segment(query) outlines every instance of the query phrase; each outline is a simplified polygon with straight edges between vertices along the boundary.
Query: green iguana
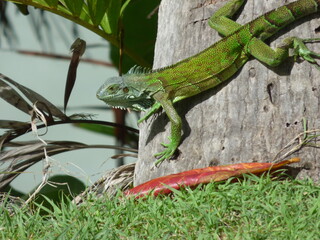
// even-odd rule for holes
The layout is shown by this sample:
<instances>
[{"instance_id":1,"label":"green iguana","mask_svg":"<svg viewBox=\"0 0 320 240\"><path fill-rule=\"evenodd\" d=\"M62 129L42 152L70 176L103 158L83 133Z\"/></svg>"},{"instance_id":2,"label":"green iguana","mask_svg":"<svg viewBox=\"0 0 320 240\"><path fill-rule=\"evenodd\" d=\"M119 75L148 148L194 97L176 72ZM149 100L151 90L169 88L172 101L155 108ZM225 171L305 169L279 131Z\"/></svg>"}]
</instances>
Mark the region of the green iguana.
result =
<instances>
[{"instance_id":1,"label":"green iguana","mask_svg":"<svg viewBox=\"0 0 320 240\"><path fill-rule=\"evenodd\" d=\"M217 85L233 76L248 60L252 56L270 66L277 66L289 57L289 48L294 49L294 57L300 57L313 64L317 64L313 57L320 57L320 54L311 51L305 46L305 42L316 41L320 39L302 39L295 37L286 38L280 46L274 49L271 48L263 42L282 28L300 18L311 14L320 11L320 0L299 0L271 11L244 25L239 24L230 19L247 0L229 0L225 5L213 14L209 21L209 25L225 37L208 48L193 56L168 67L147 72L140 71L140 67L134 67L124 76L111 78L97 91L97 97L113 107L133 109L139 111L145 111L151 107L148 113L137 122L139 123L147 119L162 107L171 121L171 135L169 144L161 144L167 149L155 155L158 159L156 164L170 158L176 150L181 141L181 119L173 105L176 102L200 93Z\"/></svg>"}]
</instances>

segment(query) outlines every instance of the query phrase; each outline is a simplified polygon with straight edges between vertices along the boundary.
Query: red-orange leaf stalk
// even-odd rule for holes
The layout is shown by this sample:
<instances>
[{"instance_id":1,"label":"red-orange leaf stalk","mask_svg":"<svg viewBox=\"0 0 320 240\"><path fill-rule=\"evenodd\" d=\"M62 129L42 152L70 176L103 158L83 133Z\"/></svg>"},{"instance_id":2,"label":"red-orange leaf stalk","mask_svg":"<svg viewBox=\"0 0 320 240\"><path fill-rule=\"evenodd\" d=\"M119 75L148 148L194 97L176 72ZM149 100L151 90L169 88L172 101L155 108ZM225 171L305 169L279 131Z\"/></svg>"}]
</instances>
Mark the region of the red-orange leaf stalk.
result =
<instances>
[{"instance_id":1,"label":"red-orange leaf stalk","mask_svg":"<svg viewBox=\"0 0 320 240\"><path fill-rule=\"evenodd\" d=\"M179 173L161 177L154 179L126 191L125 194L127 196L134 196L137 198L143 197L151 193L154 197L160 194L168 194L172 192L171 188L176 189L184 188L185 186L194 187L200 184L205 184L211 182L216 182L225 180L231 177L238 177L244 174L248 174L249 173L257 175L267 171L273 171L291 163L299 162L301 160L298 158L294 158L282 161L278 163L243 163L210 167L191 170Z\"/></svg>"}]
</instances>

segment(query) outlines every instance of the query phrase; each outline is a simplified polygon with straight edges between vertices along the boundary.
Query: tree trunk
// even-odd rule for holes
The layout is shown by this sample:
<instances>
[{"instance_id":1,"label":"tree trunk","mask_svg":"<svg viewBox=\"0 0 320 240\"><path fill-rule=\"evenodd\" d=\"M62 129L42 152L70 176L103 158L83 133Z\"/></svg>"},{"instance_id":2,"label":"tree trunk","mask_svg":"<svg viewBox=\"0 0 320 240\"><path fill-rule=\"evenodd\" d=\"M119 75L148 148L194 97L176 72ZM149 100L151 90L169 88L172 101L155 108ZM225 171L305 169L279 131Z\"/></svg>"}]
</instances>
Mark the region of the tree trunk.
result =
<instances>
[{"instance_id":1,"label":"tree trunk","mask_svg":"<svg viewBox=\"0 0 320 240\"><path fill-rule=\"evenodd\" d=\"M158 167L154 166L155 159L153 155L162 150L161 142L167 142L170 131L170 123L165 114L158 113L140 126L141 131L139 149L139 159L136 165L135 176L135 186L156 177L192 169L216 165L231 164L243 162L270 162L280 160L281 156L290 150L292 146L281 152L282 148L303 131L303 119L307 120L309 129L315 129L320 127L319 114L320 71L305 61L297 63L290 59L276 68L270 68L252 58L237 74L228 81L215 88L177 103L175 106L183 120L183 139L179 149L179 155L175 160L165 161ZM221 39L217 32L209 27L207 23L209 17L227 1L197 0L162 0L159 11L159 23L155 54L154 69L170 65L195 54ZM283 38L290 36L298 36L302 38L316 37L315 30L320 24L316 14L298 21L286 27L270 40L273 47L280 43ZM316 180L320 178L320 149L310 147L300 149L286 158L297 156L301 158L301 163L294 165L300 169L299 176L309 176ZM264 1L248 0L242 12L236 21L243 24L270 10L292 1L282 1L274 0ZM320 42L308 46L319 53L320 47Z\"/></svg>"}]
</instances>

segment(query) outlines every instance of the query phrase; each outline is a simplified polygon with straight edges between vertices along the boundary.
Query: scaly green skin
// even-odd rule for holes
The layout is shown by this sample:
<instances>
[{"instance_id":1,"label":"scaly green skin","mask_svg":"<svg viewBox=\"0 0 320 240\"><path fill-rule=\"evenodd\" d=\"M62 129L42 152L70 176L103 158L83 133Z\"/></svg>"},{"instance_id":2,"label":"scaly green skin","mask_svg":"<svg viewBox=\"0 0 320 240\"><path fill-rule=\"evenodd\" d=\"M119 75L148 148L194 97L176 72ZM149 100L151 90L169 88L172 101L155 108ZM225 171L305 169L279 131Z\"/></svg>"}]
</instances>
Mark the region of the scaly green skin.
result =
<instances>
[{"instance_id":1,"label":"scaly green skin","mask_svg":"<svg viewBox=\"0 0 320 240\"><path fill-rule=\"evenodd\" d=\"M128 108L140 111L145 111L151 107L148 113L137 122L139 123L147 119L161 107L164 109L171 122L171 135L169 144L162 144L166 149L162 152L155 155L159 158L156 164L170 158L180 144L181 136L181 119L174 108L173 103L200 93L217 85L233 76L248 60L252 56L270 66L277 66L289 57L289 49L294 48L296 57L300 57L316 65L313 56L320 57L320 55L309 50L304 43L310 41L320 39L301 39L294 37L285 39L282 45L277 48L273 49L263 42L282 28L300 18L319 11L320 5L320 0L300 0L273 10L242 26L230 19L247 0L230 0L210 18L209 25L225 37L200 53L168 67L144 73L135 68L126 75L109 79L97 92L97 97L113 107Z\"/></svg>"}]
</instances>

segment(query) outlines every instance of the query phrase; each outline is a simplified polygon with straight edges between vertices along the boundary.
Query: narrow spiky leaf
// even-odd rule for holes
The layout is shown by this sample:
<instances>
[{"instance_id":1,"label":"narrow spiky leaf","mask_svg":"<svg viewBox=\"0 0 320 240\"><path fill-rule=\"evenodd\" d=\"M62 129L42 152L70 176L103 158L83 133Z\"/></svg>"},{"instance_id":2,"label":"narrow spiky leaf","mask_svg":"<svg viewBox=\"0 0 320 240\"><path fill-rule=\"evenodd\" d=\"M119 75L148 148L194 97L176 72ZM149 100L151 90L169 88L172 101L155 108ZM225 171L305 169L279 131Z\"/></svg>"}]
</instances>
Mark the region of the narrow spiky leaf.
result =
<instances>
[{"instance_id":1,"label":"narrow spiky leaf","mask_svg":"<svg viewBox=\"0 0 320 240\"><path fill-rule=\"evenodd\" d=\"M86 47L86 42L83 40L79 38L78 37L72 45L70 49L72 52L72 57L69 66L68 72L65 89L64 102L64 111L66 110L67 104L73 88L75 83L76 79L77 68L80 61L80 57L82 56L85 51Z\"/></svg>"},{"instance_id":2,"label":"narrow spiky leaf","mask_svg":"<svg viewBox=\"0 0 320 240\"><path fill-rule=\"evenodd\" d=\"M67 118L65 114L61 111L54 105L42 96L41 95L26 87L18 83L4 75L0 73L0 85L2 81L4 83L1 79L5 80L19 89L32 103L39 102L43 103L46 106L40 107L42 106L38 107L43 111L53 115L54 116L62 120ZM16 93L19 97L20 98L16 100L20 100L26 102L20 96L16 91ZM28 111L25 112L29 114L29 111L33 109L32 108L29 104ZM0 94L0 95L3 99L3 94ZM1 89L0 87L0 91L1 93ZM7 86L11 87L8 85L7 85ZM8 93L11 94L11 92Z\"/></svg>"},{"instance_id":3,"label":"narrow spiky leaf","mask_svg":"<svg viewBox=\"0 0 320 240\"><path fill-rule=\"evenodd\" d=\"M87 0L89 14L94 25L97 26L101 23L103 16L105 15L110 4L110 0Z\"/></svg>"},{"instance_id":4,"label":"narrow spiky leaf","mask_svg":"<svg viewBox=\"0 0 320 240\"><path fill-rule=\"evenodd\" d=\"M29 14L28 7L27 5L15 3L15 4L19 10L23 15L28 15Z\"/></svg>"},{"instance_id":5,"label":"narrow spiky leaf","mask_svg":"<svg viewBox=\"0 0 320 240\"><path fill-rule=\"evenodd\" d=\"M78 17L79 16L80 16L84 2L83 0L64 0L65 3L68 9L73 15Z\"/></svg>"},{"instance_id":6,"label":"narrow spiky leaf","mask_svg":"<svg viewBox=\"0 0 320 240\"><path fill-rule=\"evenodd\" d=\"M48 4L49 8L50 7L56 8L58 4L59 1L57 0L44 0L44 2Z\"/></svg>"},{"instance_id":7,"label":"narrow spiky leaf","mask_svg":"<svg viewBox=\"0 0 320 240\"><path fill-rule=\"evenodd\" d=\"M120 15L121 5L121 1L110 1L110 2L107 9L106 8L106 13L103 17L102 22L101 20L100 25L102 28L106 33L116 35L118 32L118 23Z\"/></svg>"},{"instance_id":8,"label":"narrow spiky leaf","mask_svg":"<svg viewBox=\"0 0 320 240\"><path fill-rule=\"evenodd\" d=\"M22 98L18 92L14 90L11 86L6 83L1 79L0 78L0 97L10 104L22 111L28 114L29 114L32 109L32 107Z\"/></svg>"},{"instance_id":9,"label":"narrow spiky leaf","mask_svg":"<svg viewBox=\"0 0 320 240\"><path fill-rule=\"evenodd\" d=\"M7 129L16 129L28 127L30 126L30 123L23 122L11 120L0 120L0 128Z\"/></svg>"},{"instance_id":10,"label":"narrow spiky leaf","mask_svg":"<svg viewBox=\"0 0 320 240\"><path fill-rule=\"evenodd\" d=\"M0 152L0 190L8 185L12 180L29 167L42 160L46 156L43 150L45 145L47 155L51 156L57 154L69 151L80 149L96 148L113 149L126 150L124 151L136 152L135 149L120 147L109 145L87 145L79 142L67 141L46 141L47 145L41 142L35 141L29 141L25 142L12 142L5 145L11 147L12 149L5 151ZM10 163L9 166L4 163Z\"/></svg>"}]
</instances>

